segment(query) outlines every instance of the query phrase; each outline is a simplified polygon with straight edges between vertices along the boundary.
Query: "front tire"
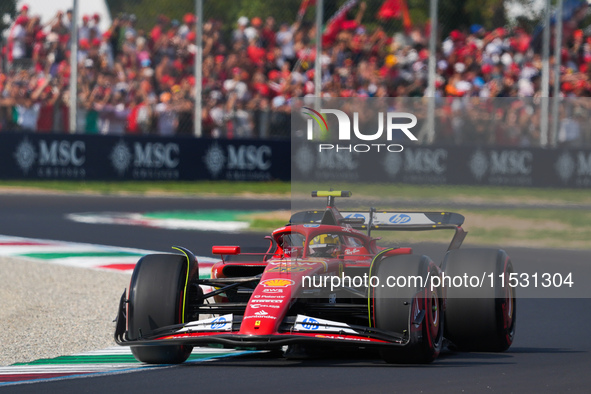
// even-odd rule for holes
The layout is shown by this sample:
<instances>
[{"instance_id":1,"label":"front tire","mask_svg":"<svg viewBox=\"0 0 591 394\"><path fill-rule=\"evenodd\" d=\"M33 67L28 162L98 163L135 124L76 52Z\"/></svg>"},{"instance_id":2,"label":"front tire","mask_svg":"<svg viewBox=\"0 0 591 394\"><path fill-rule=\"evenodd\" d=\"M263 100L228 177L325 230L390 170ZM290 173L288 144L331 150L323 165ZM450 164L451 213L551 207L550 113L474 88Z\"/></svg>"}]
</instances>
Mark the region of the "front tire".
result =
<instances>
[{"instance_id":1,"label":"front tire","mask_svg":"<svg viewBox=\"0 0 591 394\"><path fill-rule=\"evenodd\" d=\"M148 337L161 327L184 323L185 296L192 280L198 278L197 261L189 262L190 258L182 255L164 254L153 254L142 257L137 264L132 275L128 300L128 336L130 340L136 340ZM131 350L134 356L138 361L151 364L176 364L184 362L191 353L193 347L184 345L148 346L141 346L131 346Z\"/></svg>"},{"instance_id":2,"label":"front tire","mask_svg":"<svg viewBox=\"0 0 591 394\"><path fill-rule=\"evenodd\" d=\"M403 334L408 337L408 342L405 346L398 348L390 348L380 350L381 357L388 363L406 364L430 363L437 357L442 347L443 333L443 296L440 288L428 286L422 288L420 284L426 284L427 277L439 276L439 269L427 256L407 255L401 255L384 258L373 267L371 274L379 278L379 286L371 289L373 305L372 325L378 328ZM423 281L416 281L416 285L399 287L386 285L388 277L404 278L421 277Z\"/></svg>"},{"instance_id":3,"label":"front tire","mask_svg":"<svg viewBox=\"0 0 591 394\"><path fill-rule=\"evenodd\" d=\"M509 286L509 275L514 272L512 264L505 251L492 249L467 249L465 250L453 250L447 253L443 266L445 275L450 277L467 275L486 279L481 287L470 287L448 286L447 293L446 326L445 337L451 341L459 350L474 351L503 352L511 346L515 334L516 320L516 302L515 289Z\"/></svg>"}]
</instances>

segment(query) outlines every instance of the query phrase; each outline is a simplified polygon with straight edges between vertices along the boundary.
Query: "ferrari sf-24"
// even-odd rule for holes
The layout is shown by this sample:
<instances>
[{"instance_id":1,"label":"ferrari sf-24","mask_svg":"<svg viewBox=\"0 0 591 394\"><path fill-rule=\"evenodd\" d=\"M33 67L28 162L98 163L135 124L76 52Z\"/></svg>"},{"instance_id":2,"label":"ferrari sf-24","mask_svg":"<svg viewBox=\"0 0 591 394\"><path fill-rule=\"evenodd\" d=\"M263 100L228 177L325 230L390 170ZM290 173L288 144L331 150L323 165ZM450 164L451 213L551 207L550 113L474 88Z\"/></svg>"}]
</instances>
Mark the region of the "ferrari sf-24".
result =
<instances>
[{"instance_id":1,"label":"ferrari sf-24","mask_svg":"<svg viewBox=\"0 0 591 394\"><path fill-rule=\"evenodd\" d=\"M271 232L267 253L241 253L240 246L212 246L212 253L221 259L212 266L210 278L199 278L199 261L189 249L174 246L178 254L149 254L139 260L132 274L129 290L124 291L120 301L116 323L115 340L119 345L129 346L137 361L153 364L184 363L195 346L209 346L229 348L271 350L279 354L313 354L315 349L340 351L348 348L376 353L387 363L428 363L435 360L444 346L461 351L503 352L511 346L515 334L516 314L515 293L511 287L503 287L513 270L509 256L501 249L459 249L466 235L462 227L465 218L458 213L385 211L372 208L366 211L340 211L335 205L335 198L352 196L349 191L316 191L311 196L328 198L325 210L310 210L293 214L288 224ZM372 235L377 231L410 231L450 229L454 234L441 262L437 263L427 256L413 253L412 248L400 246L382 247Z\"/></svg>"}]
</instances>

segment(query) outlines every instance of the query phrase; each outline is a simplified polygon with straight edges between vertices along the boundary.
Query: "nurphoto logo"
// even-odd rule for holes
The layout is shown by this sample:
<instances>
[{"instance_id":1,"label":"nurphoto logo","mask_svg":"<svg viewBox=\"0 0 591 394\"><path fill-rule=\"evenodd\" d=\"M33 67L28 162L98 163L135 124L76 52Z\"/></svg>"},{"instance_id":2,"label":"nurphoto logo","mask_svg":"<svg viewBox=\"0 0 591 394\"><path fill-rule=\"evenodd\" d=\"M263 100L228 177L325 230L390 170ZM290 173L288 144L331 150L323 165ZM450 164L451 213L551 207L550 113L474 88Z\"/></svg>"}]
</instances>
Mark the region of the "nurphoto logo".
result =
<instances>
[{"instance_id":1,"label":"nurphoto logo","mask_svg":"<svg viewBox=\"0 0 591 394\"><path fill-rule=\"evenodd\" d=\"M385 128L387 141L393 141L393 132L398 130L402 131L407 138L412 141L417 141L417 137L409 130L418 124L416 116L410 113L402 112L378 112L378 128L376 132L367 134L361 131L359 125L359 113L354 111L352 123L348 114L338 109L322 109L318 111L308 107L304 107L302 113L310 117L307 121L307 140L311 141L315 139L314 130L314 122L318 125L321 135L326 137L330 135L329 127L324 114L331 114L336 116L338 124L338 128L337 133L339 141L346 141L350 142L352 139L352 130L355 139L363 141L376 141L382 139ZM340 144L320 143L318 146L318 151L354 152L363 153L373 151L379 152L382 150L394 153L402 152L404 147L399 144L374 143L368 144ZM398 123L405 119L410 122L404 123Z\"/></svg>"}]
</instances>

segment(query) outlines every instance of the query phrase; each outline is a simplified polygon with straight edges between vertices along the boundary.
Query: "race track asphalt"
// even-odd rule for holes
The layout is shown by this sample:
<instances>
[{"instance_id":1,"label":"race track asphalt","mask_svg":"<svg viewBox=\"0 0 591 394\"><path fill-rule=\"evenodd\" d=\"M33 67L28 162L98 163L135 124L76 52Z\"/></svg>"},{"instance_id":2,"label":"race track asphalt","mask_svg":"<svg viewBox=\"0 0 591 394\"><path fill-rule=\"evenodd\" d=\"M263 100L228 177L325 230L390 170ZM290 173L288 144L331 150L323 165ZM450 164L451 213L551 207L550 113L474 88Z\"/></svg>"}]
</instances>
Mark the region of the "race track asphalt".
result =
<instances>
[{"instance_id":1,"label":"race track asphalt","mask_svg":"<svg viewBox=\"0 0 591 394\"><path fill-rule=\"evenodd\" d=\"M286 200L254 200L180 198L93 196L42 195L0 195L0 234L16 236L119 246L170 252L173 245L188 247L198 255L210 255L212 244L269 245L261 234L237 234L213 232L197 232L185 230L164 230L146 227L119 225L76 223L64 217L69 213L104 212L139 212L181 210L203 210L214 209L267 210L290 209L290 202Z\"/></svg>"},{"instance_id":2,"label":"race track asphalt","mask_svg":"<svg viewBox=\"0 0 591 394\"><path fill-rule=\"evenodd\" d=\"M290 360L257 354L208 362L145 370L138 372L8 386L0 388L0 392L21 393L56 392L71 393L139 392L145 393L222 392L263 392L332 393L369 392L373 393L456 392L495 392L548 393L563 392L590 393L589 372L591 368L591 298L577 299L521 299L518 303L518 322L516 339L508 352L498 354L445 352L433 364L421 366L395 366L385 364L379 359L356 354L327 354L326 358L307 360ZM289 201L214 199L107 197L36 195L0 195L0 234L168 251L171 245L178 244L188 247L198 254L208 255L212 244L266 245L262 234L231 234L209 233L181 230L167 230L119 225L94 225L70 222L63 217L66 213L99 212L137 212L158 210L237 209L289 209ZM563 261L581 261L590 263L591 251L541 250L525 248L505 248L514 262L528 261L547 266ZM440 245L419 245L420 251L437 259L444 250Z\"/></svg>"}]
</instances>

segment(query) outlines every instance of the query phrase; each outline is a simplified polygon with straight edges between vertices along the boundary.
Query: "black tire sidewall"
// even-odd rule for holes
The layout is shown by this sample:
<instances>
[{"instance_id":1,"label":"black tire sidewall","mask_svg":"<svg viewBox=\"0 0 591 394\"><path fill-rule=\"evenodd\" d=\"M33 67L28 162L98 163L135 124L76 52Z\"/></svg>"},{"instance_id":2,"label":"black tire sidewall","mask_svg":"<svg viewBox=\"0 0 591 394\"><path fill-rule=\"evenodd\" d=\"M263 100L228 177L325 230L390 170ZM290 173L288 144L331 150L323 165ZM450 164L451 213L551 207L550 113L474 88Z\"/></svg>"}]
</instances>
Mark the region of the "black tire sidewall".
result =
<instances>
[{"instance_id":1,"label":"black tire sidewall","mask_svg":"<svg viewBox=\"0 0 591 394\"><path fill-rule=\"evenodd\" d=\"M197 270L189 266L187 256L168 254L155 254L145 256L139 261L132 275L130 286L128 308L128 339L135 340L145 338L153 334L155 330L167 326L183 323L185 319L184 313L186 290ZM192 347L183 345L171 345L169 346L132 346L131 350L135 357L140 361L148 363L177 363L185 361L191 353Z\"/></svg>"},{"instance_id":2,"label":"black tire sidewall","mask_svg":"<svg viewBox=\"0 0 591 394\"><path fill-rule=\"evenodd\" d=\"M509 348L512 343L515 331L516 315L516 302L515 291L511 292L512 314L512 323L509 327L505 327L505 310L508 292L508 276L513 270L512 264L505 251L498 249L466 249L447 252L442 267L447 277L470 276L484 277L484 284L480 287L466 287L448 286L445 319L445 335L459 350L472 351L503 351ZM505 275L505 280L501 280L501 275ZM490 274L494 275L491 280Z\"/></svg>"},{"instance_id":3,"label":"black tire sidewall","mask_svg":"<svg viewBox=\"0 0 591 394\"><path fill-rule=\"evenodd\" d=\"M399 333L410 332L413 317L411 315L413 300L416 295L421 308L427 309L426 302L430 301L431 290L420 287L392 287L380 285L371 291L374 304L371 317L374 321L377 328L383 329ZM411 336L409 343L401 348L387 349L380 352L385 361L393 363L427 363L433 361L440 352L442 345L444 320L441 315L443 300L441 289L437 289L437 297L440 310L438 332L435 339L429 340L431 334L426 331L430 330L428 314L425 316L421 327L421 338L417 340ZM429 275L437 275L437 266L426 256L412 255L389 256L377 263L371 273L379 278L380 284L384 284L389 276L421 276L424 280ZM429 290L428 297L423 296ZM426 315L429 310L425 310Z\"/></svg>"}]
</instances>

